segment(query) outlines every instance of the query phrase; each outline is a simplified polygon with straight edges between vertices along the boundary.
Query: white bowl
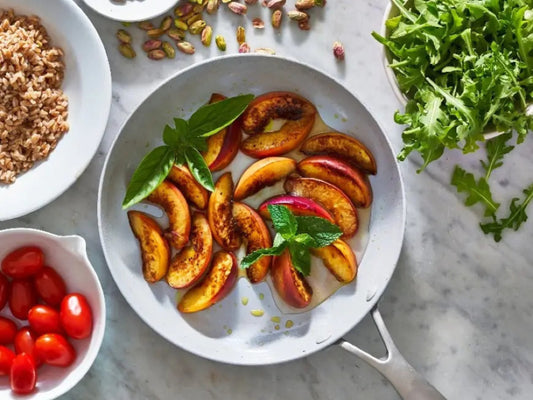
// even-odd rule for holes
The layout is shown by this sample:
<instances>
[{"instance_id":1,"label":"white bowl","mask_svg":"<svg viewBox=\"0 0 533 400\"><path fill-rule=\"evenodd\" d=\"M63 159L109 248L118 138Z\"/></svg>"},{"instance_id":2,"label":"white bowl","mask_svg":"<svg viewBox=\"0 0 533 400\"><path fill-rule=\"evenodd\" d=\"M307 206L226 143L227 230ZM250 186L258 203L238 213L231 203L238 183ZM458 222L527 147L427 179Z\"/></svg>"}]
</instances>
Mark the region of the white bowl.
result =
<instances>
[{"instance_id":1,"label":"white bowl","mask_svg":"<svg viewBox=\"0 0 533 400\"><path fill-rule=\"evenodd\" d=\"M164 13L173 7L179 1L175 0L84 0L85 3L95 11L100 14L111 19L119 21L132 22L152 19Z\"/></svg>"},{"instance_id":2,"label":"white bowl","mask_svg":"<svg viewBox=\"0 0 533 400\"><path fill-rule=\"evenodd\" d=\"M16 182L10 185L0 184L0 221L16 218L36 210L52 201L70 187L84 171L96 152L104 133L111 104L111 75L105 50L96 30L81 9L71 0L38 1L32 0L0 0L0 9L13 8L17 14L36 15L40 17L51 38L53 45L61 47L65 52L64 61L66 66L63 89L69 99L68 122L71 128L58 143L56 148L50 154L47 160L37 163L28 171L17 178Z\"/></svg>"},{"instance_id":3,"label":"white bowl","mask_svg":"<svg viewBox=\"0 0 533 400\"><path fill-rule=\"evenodd\" d=\"M41 248L45 255L46 264L57 270L63 278L66 284L68 293L79 292L86 297L92 309L93 317L93 331L91 337L83 340L70 340L77 352L77 357L73 365L67 368L61 368L44 365L37 370L37 387L34 393L23 396L15 395L10 389L8 376L0 376L0 399L12 399L43 400L54 399L70 390L83 378L93 363L101 346L105 329L106 313L105 302L103 292L97 276L86 254L86 245L84 239L78 236L59 236L39 230L21 228L0 230L0 261L7 254L16 248L28 245L35 245ZM0 313L3 316L12 317L7 305ZM19 328L27 324L27 321L14 320Z\"/></svg>"}]
</instances>

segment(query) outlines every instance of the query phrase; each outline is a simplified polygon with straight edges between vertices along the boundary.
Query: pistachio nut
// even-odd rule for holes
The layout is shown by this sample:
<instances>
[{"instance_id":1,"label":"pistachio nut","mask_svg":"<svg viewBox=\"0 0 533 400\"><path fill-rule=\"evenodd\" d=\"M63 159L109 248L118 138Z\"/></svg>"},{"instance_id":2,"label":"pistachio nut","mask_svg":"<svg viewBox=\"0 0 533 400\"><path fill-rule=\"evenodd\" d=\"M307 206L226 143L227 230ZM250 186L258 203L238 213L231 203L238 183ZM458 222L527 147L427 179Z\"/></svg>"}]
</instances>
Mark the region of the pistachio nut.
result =
<instances>
[{"instance_id":1,"label":"pistachio nut","mask_svg":"<svg viewBox=\"0 0 533 400\"><path fill-rule=\"evenodd\" d=\"M164 52L167 58L171 59L175 58L175 50L172 45L168 42L167 41L163 41L162 44L162 49Z\"/></svg>"},{"instance_id":2,"label":"pistachio nut","mask_svg":"<svg viewBox=\"0 0 533 400\"><path fill-rule=\"evenodd\" d=\"M301 21L307 20L309 18L308 14L302 11L294 10L292 10L288 12L287 15L289 18L289 19L300 22Z\"/></svg>"},{"instance_id":3,"label":"pistachio nut","mask_svg":"<svg viewBox=\"0 0 533 400\"><path fill-rule=\"evenodd\" d=\"M188 25L183 20L179 19L175 19L174 22L175 27L180 30L184 31L188 30Z\"/></svg>"},{"instance_id":4,"label":"pistachio nut","mask_svg":"<svg viewBox=\"0 0 533 400\"><path fill-rule=\"evenodd\" d=\"M197 5L193 6L193 13L200 13L202 12L204 8L204 4L203 1L199 1ZM205 4L207 4L206 2Z\"/></svg>"},{"instance_id":5,"label":"pistachio nut","mask_svg":"<svg viewBox=\"0 0 533 400\"><path fill-rule=\"evenodd\" d=\"M174 12L175 16L179 17L183 17L188 15L189 14L193 11L193 5L190 3L183 3L174 9Z\"/></svg>"},{"instance_id":6,"label":"pistachio nut","mask_svg":"<svg viewBox=\"0 0 533 400\"><path fill-rule=\"evenodd\" d=\"M310 25L309 20L301 20L303 21L299 21L298 24L299 29L302 30L306 31L310 30L311 26Z\"/></svg>"},{"instance_id":7,"label":"pistachio nut","mask_svg":"<svg viewBox=\"0 0 533 400\"><path fill-rule=\"evenodd\" d=\"M255 18L252 20L252 24L254 28L259 29L263 29L264 27L264 23L262 19L260 18Z\"/></svg>"},{"instance_id":8,"label":"pistachio nut","mask_svg":"<svg viewBox=\"0 0 533 400\"><path fill-rule=\"evenodd\" d=\"M176 42L176 47L182 52L188 54L193 54L195 53L195 49L193 45L190 43L186 41Z\"/></svg>"},{"instance_id":9,"label":"pistachio nut","mask_svg":"<svg viewBox=\"0 0 533 400\"><path fill-rule=\"evenodd\" d=\"M143 51L148 52L160 48L162 43L161 40L154 39L150 39L146 41L145 41L142 46Z\"/></svg>"},{"instance_id":10,"label":"pistachio nut","mask_svg":"<svg viewBox=\"0 0 533 400\"><path fill-rule=\"evenodd\" d=\"M298 10L302 11L307 10L314 7L315 5L315 0L298 0L295 2L295 6Z\"/></svg>"},{"instance_id":11,"label":"pistachio nut","mask_svg":"<svg viewBox=\"0 0 533 400\"><path fill-rule=\"evenodd\" d=\"M160 28L164 31L166 31L171 28L173 19L169 16L167 16L161 21Z\"/></svg>"},{"instance_id":12,"label":"pistachio nut","mask_svg":"<svg viewBox=\"0 0 533 400\"><path fill-rule=\"evenodd\" d=\"M132 39L130 34L126 31L122 29L119 29L116 34L116 36L121 43L131 43Z\"/></svg>"},{"instance_id":13,"label":"pistachio nut","mask_svg":"<svg viewBox=\"0 0 533 400\"><path fill-rule=\"evenodd\" d=\"M207 47L210 46L212 39L212 34L213 30L212 30L211 26L207 26L202 30L201 37L201 41L203 45Z\"/></svg>"},{"instance_id":14,"label":"pistachio nut","mask_svg":"<svg viewBox=\"0 0 533 400\"><path fill-rule=\"evenodd\" d=\"M272 13L272 17L271 21L273 28L277 29L280 27L282 18L283 15L281 10L279 9L277 10L276 10Z\"/></svg>"},{"instance_id":15,"label":"pistachio nut","mask_svg":"<svg viewBox=\"0 0 533 400\"><path fill-rule=\"evenodd\" d=\"M230 0L222 0L222 3L226 4L232 1Z\"/></svg>"},{"instance_id":16,"label":"pistachio nut","mask_svg":"<svg viewBox=\"0 0 533 400\"><path fill-rule=\"evenodd\" d=\"M256 4L257 2L257 0L245 0L245 3L248 4L253 5L251 4Z\"/></svg>"},{"instance_id":17,"label":"pistachio nut","mask_svg":"<svg viewBox=\"0 0 533 400\"><path fill-rule=\"evenodd\" d=\"M165 33L161 28L155 28L147 31L147 35L151 38L155 39L160 37L161 36Z\"/></svg>"},{"instance_id":18,"label":"pistachio nut","mask_svg":"<svg viewBox=\"0 0 533 400\"><path fill-rule=\"evenodd\" d=\"M197 21L202 19L202 14L200 13L194 13L187 17L186 22L189 26L190 25Z\"/></svg>"},{"instance_id":19,"label":"pistachio nut","mask_svg":"<svg viewBox=\"0 0 533 400\"><path fill-rule=\"evenodd\" d=\"M206 8L208 14L213 14L218 10L219 4L219 0L208 0Z\"/></svg>"},{"instance_id":20,"label":"pistachio nut","mask_svg":"<svg viewBox=\"0 0 533 400\"><path fill-rule=\"evenodd\" d=\"M333 44L333 53L336 59L341 61L344 60L345 56L345 51L343 46L341 42L337 41L336 40Z\"/></svg>"},{"instance_id":21,"label":"pistachio nut","mask_svg":"<svg viewBox=\"0 0 533 400\"><path fill-rule=\"evenodd\" d=\"M241 15L243 15L247 13L247 6L244 4L239 3L234 1L228 3L228 8L233 12L236 14Z\"/></svg>"},{"instance_id":22,"label":"pistachio nut","mask_svg":"<svg viewBox=\"0 0 533 400\"><path fill-rule=\"evenodd\" d=\"M149 21L142 21L138 23L138 27L143 30L148 31L152 29L154 29L154 25Z\"/></svg>"},{"instance_id":23,"label":"pistachio nut","mask_svg":"<svg viewBox=\"0 0 533 400\"><path fill-rule=\"evenodd\" d=\"M239 53L250 53L251 50L249 45L245 42L243 43L241 43L239 47Z\"/></svg>"},{"instance_id":24,"label":"pistachio nut","mask_svg":"<svg viewBox=\"0 0 533 400\"><path fill-rule=\"evenodd\" d=\"M198 20L189 26L189 32L192 34L199 34L202 32L206 25L206 22L203 20Z\"/></svg>"},{"instance_id":25,"label":"pistachio nut","mask_svg":"<svg viewBox=\"0 0 533 400\"><path fill-rule=\"evenodd\" d=\"M286 1L287 0L269 0L267 4L267 7L270 9L280 9L285 5Z\"/></svg>"},{"instance_id":26,"label":"pistachio nut","mask_svg":"<svg viewBox=\"0 0 533 400\"><path fill-rule=\"evenodd\" d=\"M238 43L241 44L245 42L246 40L245 34L245 30L243 26L238 26L236 32L236 38Z\"/></svg>"},{"instance_id":27,"label":"pistachio nut","mask_svg":"<svg viewBox=\"0 0 533 400\"><path fill-rule=\"evenodd\" d=\"M136 53L135 51L129 43L121 43L119 46L119 51L125 58L132 59L136 57Z\"/></svg>"},{"instance_id":28,"label":"pistachio nut","mask_svg":"<svg viewBox=\"0 0 533 400\"><path fill-rule=\"evenodd\" d=\"M183 31L177 28L173 27L174 28L171 28L166 32L167 36L174 40L183 40L185 37L185 31Z\"/></svg>"},{"instance_id":29,"label":"pistachio nut","mask_svg":"<svg viewBox=\"0 0 533 400\"><path fill-rule=\"evenodd\" d=\"M149 58L153 60L160 60L166 57L166 55L164 51L160 49L155 49L150 51L149 51L147 55L148 57Z\"/></svg>"},{"instance_id":30,"label":"pistachio nut","mask_svg":"<svg viewBox=\"0 0 533 400\"><path fill-rule=\"evenodd\" d=\"M125 27L127 27L131 26L131 22L124 21L120 23L122 24L121 25Z\"/></svg>"},{"instance_id":31,"label":"pistachio nut","mask_svg":"<svg viewBox=\"0 0 533 400\"><path fill-rule=\"evenodd\" d=\"M226 51L226 42L223 36L221 35L217 35L215 38L215 42L219 50L224 51Z\"/></svg>"},{"instance_id":32,"label":"pistachio nut","mask_svg":"<svg viewBox=\"0 0 533 400\"><path fill-rule=\"evenodd\" d=\"M325 6L327 1L325 0L315 0L315 6L322 7L324 7Z\"/></svg>"}]
</instances>

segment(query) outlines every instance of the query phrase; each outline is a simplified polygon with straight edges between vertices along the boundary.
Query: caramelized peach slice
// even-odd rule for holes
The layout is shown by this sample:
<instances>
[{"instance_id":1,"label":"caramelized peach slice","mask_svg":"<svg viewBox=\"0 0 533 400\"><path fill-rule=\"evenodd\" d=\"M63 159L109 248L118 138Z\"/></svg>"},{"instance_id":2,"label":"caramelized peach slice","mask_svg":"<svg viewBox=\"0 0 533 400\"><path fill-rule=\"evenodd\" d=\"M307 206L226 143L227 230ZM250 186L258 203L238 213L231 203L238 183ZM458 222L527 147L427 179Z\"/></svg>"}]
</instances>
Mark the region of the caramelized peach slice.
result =
<instances>
[{"instance_id":1,"label":"caramelized peach slice","mask_svg":"<svg viewBox=\"0 0 533 400\"><path fill-rule=\"evenodd\" d=\"M369 207L372 201L372 189L367 175L352 167L346 163L338 159L327 156L311 156L299 162L297 167L300 174L306 177L321 179L338 187L348 196L355 206L365 208Z\"/></svg>"},{"instance_id":2,"label":"caramelized peach slice","mask_svg":"<svg viewBox=\"0 0 533 400\"><path fill-rule=\"evenodd\" d=\"M208 218L210 227L215 241L224 249L228 251L237 250L240 246L240 236L237 230L232 211L233 205L232 197L233 191L233 184L232 177L230 172L225 172L218 180L215 185L215 189L209 198L208 211Z\"/></svg>"},{"instance_id":3,"label":"caramelized peach slice","mask_svg":"<svg viewBox=\"0 0 533 400\"><path fill-rule=\"evenodd\" d=\"M187 202L180 190L170 182L165 180L148 196L147 200L161 206L165 211L168 216L169 222L169 227L165 232L165 236L174 248L179 249L186 245L189 239L190 229L191 225L190 214Z\"/></svg>"},{"instance_id":4,"label":"caramelized peach slice","mask_svg":"<svg viewBox=\"0 0 533 400\"><path fill-rule=\"evenodd\" d=\"M213 244L211 231L206 217L202 214L197 212L193 214L191 237L191 245L187 246L174 256L170 263L169 269L166 277L168 284L172 287L177 289L191 286L201 278L208 267L211 260Z\"/></svg>"},{"instance_id":5,"label":"caramelized peach slice","mask_svg":"<svg viewBox=\"0 0 533 400\"><path fill-rule=\"evenodd\" d=\"M302 197L287 195L281 195L270 198L261 204L258 209L259 214L266 219L271 219L269 214L268 205L283 205L289 208L289 209L294 215L301 216L317 216L326 219L332 223L335 223L334 219L328 211L316 202L310 199Z\"/></svg>"},{"instance_id":6,"label":"caramelized peach slice","mask_svg":"<svg viewBox=\"0 0 533 400\"><path fill-rule=\"evenodd\" d=\"M236 283L238 274L237 261L234 255L231 253L220 251L214 254L211 269L208 274L201 283L188 291L183 297L178 305L178 310L184 313L191 313L203 310L211 306L225 297L231 290Z\"/></svg>"},{"instance_id":7,"label":"caramelized peach slice","mask_svg":"<svg viewBox=\"0 0 533 400\"><path fill-rule=\"evenodd\" d=\"M343 238L348 238L353 236L356 232L358 228L358 215L357 210L344 192L337 187L329 183L319 179L311 178L306 178L292 175L287 178L284 187L286 192L292 195L309 198L323 205L329 213L333 216L335 223L343 231Z\"/></svg>"},{"instance_id":8,"label":"caramelized peach slice","mask_svg":"<svg viewBox=\"0 0 533 400\"><path fill-rule=\"evenodd\" d=\"M272 280L275 288L280 297L289 305L296 308L304 308L311 302L312 294L312 289L307 282L304 276L293 267L291 260L289 251L285 250L280 256L275 256L273 261L271 270Z\"/></svg>"},{"instance_id":9,"label":"caramelized peach slice","mask_svg":"<svg viewBox=\"0 0 533 400\"><path fill-rule=\"evenodd\" d=\"M272 246L272 241L270 232L259 214L249 206L243 203L235 202L233 206L233 215L238 226L247 244L246 249L247 254L262 248L268 248ZM251 283L258 283L264 279L270 268L271 260L271 256L264 256L245 270Z\"/></svg>"},{"instance_id":10,"label":"caramelized peach slice","mask_svg":"<svg viewBox=\"0 0 533 400\"><path fill-rule=\"evenodd\" d=\"M326 267L335 277L339 282L348 283L352 281L355 277L357 272L357 262L355 254L349 245L341 239L338 239L330 245L321 248L311 249L312 254L320 258Z\"/></svg>"},{"instance_id":11,"label":"caramelized peach slice","mask_svg":"<svg viewBox=\"0 0 533 400\"><path fill-rule=\"evenodd\" d=\"M284 178L296 169L296 161L290 158L282 157L269 157L255 162L245 170L236 186L234 196L235 200L241 200L258 192L265 187L272 185Z\"/></svg>"},{"instance_id":12,"label":"caramelized peach slice","mask_svg":"<svg viewBox=\"0 0 533 400\"><path fill-rule=\"evenodd\" d=\"M146 214L141 212L132 210L127 213L132 232L139 242L141 251L142 261L142 270L144 278L147 282L152 283L157 281L163 278L167 272L169 263L170 251L167 241L163 236L162 230L156 222Z\"/></svg>"},{"instance_id":13,"label":"caramelized peach slice","mask_svg":"<svg viewBox=\"0 0 533 400\"><path fill-rule=\"evenodd\" d=\"M241 150L246 154L255 158L260 158L284 154L298 147L310 132L314 124L317 111L313 104L301 96L288 92L272 92L259 96L253 100L241 117L242 128L250 137L244 140L241 145ZM265 132L266 127L273 119L283 119L287 120L279 130Z\"/></svg>"},{"instance_id":14,"label":"caramelized peach slice","mask_svg":"<svg viewBox=\"0 0 533 400\"><path fill-rule=\"evenodd\" d=\"M345 134L337 132L328 132L312 136L303 143L300 151L307 155L327 155L338 158L341 158L348 163L370 174L376 175L377 171L377 167L373 155L367 147L355 138Z\"/></svg>"},{"instance_id":15,"label":"caramelized peach slice","mask_svg":"<svg viewBox=\"0 0 533 400\"><path fill-rule=\"evenodd\" d=\"M198 183L189 170L188 167L180 165L174 165L169 172L168 178L183 194L186 199L196 207L200 209L205 209L207 205L209 193Z\"/></svg>"}]
</instances>

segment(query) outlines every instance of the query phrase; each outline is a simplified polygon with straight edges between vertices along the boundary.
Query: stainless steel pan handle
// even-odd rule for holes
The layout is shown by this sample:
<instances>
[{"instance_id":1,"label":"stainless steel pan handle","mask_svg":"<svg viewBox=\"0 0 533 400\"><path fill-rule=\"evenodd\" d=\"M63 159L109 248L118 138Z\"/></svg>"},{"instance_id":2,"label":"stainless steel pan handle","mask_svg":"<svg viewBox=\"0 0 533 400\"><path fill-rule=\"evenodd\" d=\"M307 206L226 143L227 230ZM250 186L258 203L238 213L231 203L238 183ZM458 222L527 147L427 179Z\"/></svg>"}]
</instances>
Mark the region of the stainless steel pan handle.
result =
<instances>
[{"instance_id":1,"label":"stainless steel pan handle","mask_svg":"<svg viewBox=\"0 0 533 400\"><path fill-rule=\"evenodd\" d=\"M371 312L372 317L382 339L387 351L387 355L383 358L377 358L362 350L344 339L341 339L336 343L345 350L356 355L380 372L393 386L401 397L405 400L446 400L446 398L436 389L405 360L398 350L391 337L386 327L382 317L376 305Z\"/></svg>"}]
</instances>

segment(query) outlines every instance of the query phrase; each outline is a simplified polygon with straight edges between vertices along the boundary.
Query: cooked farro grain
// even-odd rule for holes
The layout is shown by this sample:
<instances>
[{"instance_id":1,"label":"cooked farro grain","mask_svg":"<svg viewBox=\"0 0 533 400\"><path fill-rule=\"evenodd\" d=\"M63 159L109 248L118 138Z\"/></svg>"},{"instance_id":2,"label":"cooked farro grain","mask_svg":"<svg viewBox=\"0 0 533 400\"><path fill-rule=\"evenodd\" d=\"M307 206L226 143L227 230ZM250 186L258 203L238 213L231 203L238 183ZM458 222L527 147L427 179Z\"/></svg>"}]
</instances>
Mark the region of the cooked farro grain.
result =
<instances>
[{"instance_id":1,"label":"cooked farro grain","mask_svg":"<svg viewBox=\"0 0 533 400\"><path fill-rule=\"evenodd\" d=\"M12 10L6 11L0 10L0 183L10 184L14 182L18 174L31 168L34 162L47 158L61 137L69 128L67 121L68 111L68 99L61 89L64 73L63 53L60 48L52 47L45 28L41 25L38 17L16 16Z\"/></svg>"}]
</instances>

